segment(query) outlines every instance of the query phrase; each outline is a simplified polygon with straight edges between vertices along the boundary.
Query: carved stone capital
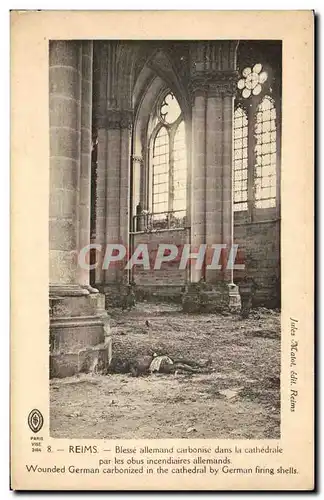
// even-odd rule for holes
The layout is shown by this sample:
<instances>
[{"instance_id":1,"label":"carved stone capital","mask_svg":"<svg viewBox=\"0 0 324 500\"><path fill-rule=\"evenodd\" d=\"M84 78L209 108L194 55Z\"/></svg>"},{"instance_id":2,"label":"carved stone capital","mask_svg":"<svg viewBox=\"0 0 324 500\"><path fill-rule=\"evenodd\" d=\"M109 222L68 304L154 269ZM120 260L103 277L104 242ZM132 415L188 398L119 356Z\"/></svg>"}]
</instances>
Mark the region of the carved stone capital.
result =
<instances>
[{"instance_id":1,"label":"carved stone capital","mask_svg":"<svg viewBox=\"0 0 324 500\"><path fill-rule=\"evenodd\" d=\"M98 119L98 128L113 129L125 129L132 130L133 122L133 112L130 110L123 110L109 109L105 115L101 115Z\"/></svg>"},{"instance_id":2,"label":"carved stone capital","mask_svg":"<svg viewBox=\"0 0 324 500\"><path fill-rule=\"evenodd\" d=\"M133 162L143 164L144 162L144 160L142 156L138 156L134 155L132 157Z\"/></svg>"},{"instance_id":3,"label":"carved stone capital","mask_svg":"<svg viewBox=\"0 0 324 500\"><path fill-rule=\"evenodd\" d=\"M235 80L231 80L227 81L224 81L210 82L208 92L208 97L231 97L235 96L236 91L237 81Z\"/></svg>"},{"instance_id":4,"label":"carved stone capital","mask_svg":"<svg viewBox=\"0 0 324 500\"><path fill-rule=\"evenodd\" d=\"M205 71L204 73L200 72L194 75L190 83L190 91L192 98L203 94L206 97L211 97L234 96L236 91L236 87L238 79L238 71Z\"/></svg>"}]
</instances>

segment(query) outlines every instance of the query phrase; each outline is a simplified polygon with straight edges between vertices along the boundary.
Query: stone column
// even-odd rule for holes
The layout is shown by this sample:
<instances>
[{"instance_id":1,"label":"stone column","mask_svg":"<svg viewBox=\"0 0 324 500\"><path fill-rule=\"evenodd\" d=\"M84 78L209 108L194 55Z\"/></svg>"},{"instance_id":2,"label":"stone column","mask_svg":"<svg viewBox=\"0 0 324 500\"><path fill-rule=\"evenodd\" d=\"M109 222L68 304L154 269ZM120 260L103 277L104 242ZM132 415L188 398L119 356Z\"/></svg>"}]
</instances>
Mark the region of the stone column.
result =
<instances>
[{"instance_id":1,"label":"stone column","mask_svg":"<svg viewBox=\"0 0 324 500\"><path fill-rule=\"evenodd\" d=\"M208 250L207 265L211 263L212 255L212 245L218 244L222 244L222 219L223 201L222 192L223 176L222 153L222 100L208 89L206 130L206 210L205 214L206 220L206 242ZM219 277L219 271L206 268L206 272L205 277L207 281L215 282Z\"/></svg>"},{"instance_id":2,"label":"stone column","mask_svg":"<svg viewBox=\"0 0 324 500\"><path fill-rule=\"evenodd\" d=\"M144 202L145 198L144 193L145 189L144 182L144 162L142 157L140 156L133 155L132 158L133 177L132 188L133 192L132 193L132 214L136 216L137 210L137 206L140 204L143 210L144 208ZM135 231L138 225L138 221L136 220L133 228L131 230Z\"/></svg>"},{"instance_id":3,"label":"stone column","mask_svg":"<svg viewBox=\"0 0 324 500\"><path fill-rule=\"evenodd\" d=\"M107 173L106 194L106 245L116 243L124 245L128 251L129 227L129 207L130 185L130 145L131 137L130 133L132 122L132 115L130 111L116 110L108 111L106 123L107 131L107 158L106 169ZM118 264L108 268L105 272L104 282L105 288L112 284L124 284L127 280L127 272L124 271L125 261L120 261Z\"/></svg>"},{"instance_id":4,"label":"stone column","mask_svg":"<svg viewBox=\"0 0 324 500\"><path fill-rule=\"evenodd\" d=\"M131 190L130 181L130 172L131 136L131 125L132 127L131 117L126 115L122 121L120 153L120 173L119 194L120 198L119 209L119 242L125 246L128 253L129 250L130 213L130 194ZM120 274L119 278L123 283L127 283L127 279L128 273L123 271ZM126 263L126 259L124 259L123 266L125 267Z\"/></svg>"},{"instance_id":5,"label":"stone column","mask_svg":"<svg viewBox=\"0 0 324 500\"><path fill-rule=\"evenodd\" d=\"M199 88L194 91L192 117L192 187L191 191L192 201L191 205L192 209L191 214L191 235L192 251L197 253L200 245L205 243L206 236L205 213L206 193L205 189L206 177L205 152L206 132L206 102L205 93L203 88ZM198 282L203 275L203 269L198 269L193 260L191 267L191 282Z\"/></svg>"},{"instance_id":6,"label":"stone column","mask_svg":"<svg viewBox=\"0 0 324 500\"><path fill-rule=\"evenodd\" d=\"M49 220L50 259L51 353L51 372L53 376L71 375L85 368L88 347L103 343L105 339L105 315L103 297L89 286L89 271L79 266L78 261L79 251L90 242L90 189L91 167L91 115L92 71L92 42L70 41L52 41L50 45L49 74L50 98L50 197Z\"/></svg>"},{"instance_id":7,"label":"stone column","mask_svg":"<svg viewBox=\"0 0 324 500\"><path fill-rule=\"evenodd\" d=\"M120 148L121 136L119 124L119 121L108 121L107 140L107 161L106 166L107 172L106 195L106 239L105 241L106 245L110 244L119 243L119 235L120 213L119 206L120 200L119 196L120 186ZM105 270L105 284L113 283L117 282L118 272L117 264L114 264Z\"/></svg>"},{"instance_id":8,"label":"stone column","mask_svg":"<svg viewBox=\"0 0 324 500\"><path fill-rule=\"evenodd\" d=\"M55 294L63 290L76 295L86 295L89 287L89 271L79 266L77 261L79 251L90 243L90 191L91 169L92 69L92 42L52 42L50 51L50 189L49 233L50 237L50 286Z\"/></svg>"},{"instance_id":9,"label":"stone column","mask_svg":"<svg viewBox=\"0 0 324 500\"><path fill-rule=\"evenodd\" d=\"M96 286L108 296L116 293L116 289L127 283L128 272L124 270L126 262L127 254L124 260L119 262L110 264L108 269L103 269L104 255L107 245L112 244L123 244L128 251L129 239L129 225L130 209L129 205L130 195L130 168L132 112L127 110L108 109L105 114L101 113L98 122L98 152L97 175L97 207L96 230L96 243L102 245L103 251L97 262L96 277Z\"/></svg>"},{"instance_id":10,"label":"stone column","mask_svg":"<svg viewBox=\"0 0 324 500\"><path fill-rule=\"evenodd\" d=\"M132 118L130 89L126 81L129 77L125 60L124 47L119 41L94 41L94 94L93 98L94 112L94 125L97 131L98 143L96 190L96 243L102 246L102 251L97 260L97 267L95 273L95 286L106 295L106 304L109 305L109 296L115 298L120 296L119 290L126 280L128 273L124 271L125 263L118 262L110 264L107 270L103 268L105 254L108 244L122 244L128 247L129 227L130 169L131 134Z\"/></svg>"},{"instance_id":11,"label":"stone column","mask_svg":"<svg viewBox=\"0 0 324 500\"><path fill-rule=\"evenodd\" d=\"M97 253L97 266L95 270L95 286L99 288L104 281L105 272L102 267L106 242L106 192L108 180L107 163L107 130L103 127L98 128L98 143L97 147L98 149L97 168L96 189L96 219L95 224L96 244L101 245L102 251Z\"/></svg>"},{"instance_id":12,"label":"stone column","mask_svg":"<svg viewBox=\"0 0 324 500\"><path fill-rule=\"evenodd\" d=\"M215 310L225 308L229 303L229 297L233 284L233 272L225 266L232 246L233 236L232 170L233 126L232 119L234 108L234 97L237 78L235 56L236 42L218 41L220 42L208 41L192 45L191 54L192 129L192 215L191 220L192 250L195 251L200 244L206 244L207 248L204 271L191 273L191 283L200 282L199 289L202 295L194 300L206 310ZM213 252L212 245L226 245L226 249L222 251L219 262L213 263L222 265L222 269L211 269L207 267L212 263ZM186 308L190 310L191 304Z\"/></svg>"},{"instance_id":13,"label":"stone column","mask_svg":"<svg viewBox=\"0 0 324 500\"><path fill-rule=\"evenodd\" d=\"M206 281L213 283L220 280L232 283L233 279L233 270L226 267L232 245L233 235L233 212L232 189L232 172L233 122L235 82L230 74L226 80L226 73L221 80L211 82L208 89L207 110L207 124L206 159L207 165L206 188L206 214L207 238L206 242L209 247L213 244L226 245L221 254L220 263L223 267L223 270L206 269Z\"/></svg>"},{"instance_id":14,"label":"stone column","mask_svg":"<svg viewBox=\"0 0 324 500\"><path fill-rule=\"evenodd\" d=\"M79 240L78 203L78 197L80 173L80 152L81 100L82 79L81 75L82 67L82 46L80 42L68 42L60 41L50 43L49 79L50 83L50 195L49 220L50 256L50 286L53 291L67 290L78 295L88 294L78 286L77 271L77 253Z\"/></svg>"},{"instance_id":15,"label":"stone column","mask_svg":"<svg viewBox=\"0 0 324 500\"><path fill-rule=\"evenodd\" d=\"M81 118L80 122L81 128L80 153L80 174L79 197L78 203L79 207L79 250L90 244L90 206L91 184L91 159L92 137L92 89L93 47L92 42L82 42L82 64L81 75L82 79L81 90ZM78 266L79 275L78 282L89 289L89 271Z\"/></svg>"},{"instance_id":16,"label":"stone column","mask_svg":"<svg viewBox=\"0 0 324 500\"><path fill-rule=\"evenodd\" d=\"M232 249L234 230L233 195L233 127L234 105L233 87L229 85L225 90L223 98L223 122L224 126L223 139L223 208L223 239L228 249ZM233 265L228 269L224 270L224 279L233 289Z\"/></svg>"}]
</instances>

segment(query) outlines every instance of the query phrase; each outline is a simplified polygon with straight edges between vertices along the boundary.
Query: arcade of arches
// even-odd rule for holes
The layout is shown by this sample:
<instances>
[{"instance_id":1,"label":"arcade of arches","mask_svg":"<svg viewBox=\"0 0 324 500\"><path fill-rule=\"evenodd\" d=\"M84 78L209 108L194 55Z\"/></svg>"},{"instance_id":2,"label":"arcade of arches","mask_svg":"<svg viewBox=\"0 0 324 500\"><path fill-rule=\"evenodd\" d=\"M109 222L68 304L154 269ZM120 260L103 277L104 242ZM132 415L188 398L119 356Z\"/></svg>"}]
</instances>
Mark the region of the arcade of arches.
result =
<instances>
[{"instance_id":1,"label":"arcade of arches","mask_svg":"<svg viewBox=\"0 0 324 500\"><path fill-rule=\"evenodd\" d=\"M52 353L70 353L70 373L76 370L73 353L87 352L87 347L102 344L109 329L109 305L132 281L143 295L179 300L186 294L190 303L191 283L203 283L210 292L215 312L227 306L237 283L248 274L256 284L256 304L276 308L280 305L280 189L281 69L281 43L273 41L223 41L50 41L49 75L50 93L50 276L51 344ZM155 270L138 265L127 271L122 263L103 270L103 254L95 251L91 256L94 269L89 272L78 265L78 252L92 242L104 248L111 243L124 244L129 251L145 242L153 253L159 243L171 243L181 247L187 243L196 249L202 244L238 244L237 262L244 262L245 270L211 269L179 269L176 259Z\"/></svg>"}]
</instances>

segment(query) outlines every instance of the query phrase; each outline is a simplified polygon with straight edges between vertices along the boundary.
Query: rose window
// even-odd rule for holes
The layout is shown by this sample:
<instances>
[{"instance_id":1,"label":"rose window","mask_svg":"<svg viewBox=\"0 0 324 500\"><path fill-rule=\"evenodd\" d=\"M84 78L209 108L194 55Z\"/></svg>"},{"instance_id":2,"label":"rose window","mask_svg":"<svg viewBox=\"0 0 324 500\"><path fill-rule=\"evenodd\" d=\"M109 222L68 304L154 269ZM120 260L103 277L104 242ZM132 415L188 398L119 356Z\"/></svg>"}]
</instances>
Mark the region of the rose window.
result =
<instances>
[{"instance_id":1,"label":"rose window","mask_svg":"<svg viewBox=\"0 0 324 500\"><path fill-rule=\"evenodd\" d=\"M249 98L252 93L255 97L260 94L262 90L262 86L266 81L269 75L264 71L262 71L262 66L260 63L256 63L252 68L248 67L243 70L242 75L244 77L239 80L237 85L238 89L242 91L242 98Z\"/></svg>"}]
</instances>

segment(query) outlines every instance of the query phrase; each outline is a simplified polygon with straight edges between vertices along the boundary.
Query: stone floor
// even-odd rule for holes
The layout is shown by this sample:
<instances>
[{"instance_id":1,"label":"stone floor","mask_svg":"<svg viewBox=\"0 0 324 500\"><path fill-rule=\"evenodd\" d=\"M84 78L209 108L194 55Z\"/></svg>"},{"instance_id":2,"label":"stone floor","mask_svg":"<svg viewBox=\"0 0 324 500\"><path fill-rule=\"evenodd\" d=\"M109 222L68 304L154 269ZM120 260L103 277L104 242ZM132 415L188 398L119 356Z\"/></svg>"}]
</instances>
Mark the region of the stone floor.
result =
<instances>
[{"instance_id":1,"label":"stone floor","mask_svg":"<svg viewBox=\"0 0 324 500\"><path fill-rule=\"evenodd\" d=\"M280 438L280 313L263 309L253 311L250 319L242 320L238 316L194 315L184 314L174 305L141 303L131 312L112 311L113 355L126 359L155 352L173 357L183 357L202 362L211 360L207 373L166 375L162 374L143 376L134 378L127 374L113 374L105 376L88 374L64 379L51 379L51 436L63 438L208 438L251 439Z\"/></svg>"}]
</instances>

